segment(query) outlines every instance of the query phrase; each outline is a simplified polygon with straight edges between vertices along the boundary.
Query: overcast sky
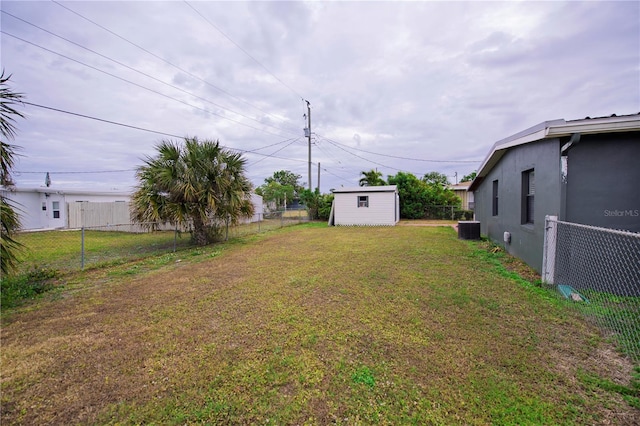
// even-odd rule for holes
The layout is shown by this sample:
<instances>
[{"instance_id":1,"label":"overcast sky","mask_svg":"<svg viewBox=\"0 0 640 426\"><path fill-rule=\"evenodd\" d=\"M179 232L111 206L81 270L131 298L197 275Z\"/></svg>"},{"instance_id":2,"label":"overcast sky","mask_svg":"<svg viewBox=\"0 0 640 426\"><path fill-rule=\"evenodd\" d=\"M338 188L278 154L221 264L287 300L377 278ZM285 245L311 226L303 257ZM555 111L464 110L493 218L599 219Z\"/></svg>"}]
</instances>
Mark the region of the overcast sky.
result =
<instances>
[{"instance_id":1,"label":"overcast sky","mask_svg":"<svg viewBox=\"0 0 640 426\"><path fill-rule=\"evenodd\" d=\"M35 105L20 106L27 118L17 122L18 134L14 142L22 148L15 175L18 186L42 186L49 171L54 187L128 190L136 183L134 170L146 156L153 156L158 141L188 136L219 140L223 146L245 152L248 176L257 187L276 170L292 170L308 183L308 143L304 136L306 100L311 103L312 181L315 188L320 164L322 193L341 186L356 186L362 172L376 168L386 177L402 170L420 176L432 170L447 174L451 182L477 169L495 141L547 120L640 113L640 2L331 2L95 1L55 2L1 1L1 63L6 73L12 74L11 87ZM43 108L47 107L144 129L139 130Z\"/></svg>"}]
</instances>

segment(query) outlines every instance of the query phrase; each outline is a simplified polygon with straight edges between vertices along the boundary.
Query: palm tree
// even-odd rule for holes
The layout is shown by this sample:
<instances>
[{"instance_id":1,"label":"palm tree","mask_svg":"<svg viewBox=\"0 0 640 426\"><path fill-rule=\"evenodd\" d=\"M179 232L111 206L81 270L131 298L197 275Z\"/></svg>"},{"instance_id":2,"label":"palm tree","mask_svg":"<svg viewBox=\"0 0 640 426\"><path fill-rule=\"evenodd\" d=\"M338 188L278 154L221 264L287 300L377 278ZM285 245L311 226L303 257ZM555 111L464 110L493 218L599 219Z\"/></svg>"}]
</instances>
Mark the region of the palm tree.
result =
<instances>
[{"instance_id":1,"label":"palm tree","mask_svg":"<svg viewBox=\"0 0 640 426\"><path fill-rule=\"evenodd\" d=\"M172 141L162 141L157 147L158 153L157 157L148 157L144 165L139 167L137 173L139 184L132 197L131 216L135 222L156 224L160 222L191 226L193 243L204 245L218 239L223 223L237 223L241 217L251 217L253 213L253 206L251 202L251 184L244 174L246 162L242 157L221 147L218 141L200 141L196 138L185 138L183 145Z\"/></svg>"},{"instance_id":2,"label":"palm tree","mask_svg":"<svg viewBox=\"0 0 640 426\"><path fill-rule=\"evenodd\" d=\"M14 271L18 263L18 253L24 246L14 239L14 234L16 230L20 228L20 220L15 206L4 196L0 196L0 219L1 223L0 236L0 268L2 275L9 274Z\"/></svg>"},{"instance_id":3,"label":"palm tree","mask_svg":"<svg viewBox=\"0 0 640 426\"><path fill-rule=\"evenodd\" d=\"M15 109L14 105L21 102L22 94L13 92L7 84L12 75L5 77L4 69L0 75L0 136L3 138L0 141L0 185L9 186L13 184L10 174L14 163L14 156L16 147L9 144L7 140L15 138L15 117L24 117L20 112Z\"/></svg>"},{"instance_id":4,"label":"palm tree","mask_svg":"<svg viewBox=\"0 0 640 426\"><path fill-rule=\"evenodd\" d=\"M225 240L228 239L228 231L229 225L236 225L241 217L251 217L254 213L251 198L252 185L248 178L244 175L244 169L247 161L238 153L227 153L225 160L225 166L221 175L221 183L223 188L220 207L216 213L217 218L225 221L226 225L226 231Z\"/></svg>"},{"instance_id":5,"label":"palm tree","mask_svg":"<svg viewBox=\"0 0 640 426\"><path fill-rule=\"evenodd\" d=\"M372 169L368 172L363 171L360 173L364 176L359 181L359 186L382 186L387 184L382 178L382 173Z\"/></svg>"},{"instance_id":6,"label":"palm tree","mask_svg":"<svg viewBox=\"0 0 640 426\"><path fill-rule=\"evenodd\" d=\"M9 188L14 184L11 177L11 171L14 165L14 159L16 147L7 142L15 137L14 117L25 117L13 106L21 102L22 94L13 92L7 84L11 76L5 77L4 69L0 76L0 135L2 139L0 143L0 185ZM14 270L18 262L17 254L22 246L13 238L13 234L20 226L20 222L16 207L0 192L0 269L3 275L10 273Z\"/></svg>"}]
</instances>

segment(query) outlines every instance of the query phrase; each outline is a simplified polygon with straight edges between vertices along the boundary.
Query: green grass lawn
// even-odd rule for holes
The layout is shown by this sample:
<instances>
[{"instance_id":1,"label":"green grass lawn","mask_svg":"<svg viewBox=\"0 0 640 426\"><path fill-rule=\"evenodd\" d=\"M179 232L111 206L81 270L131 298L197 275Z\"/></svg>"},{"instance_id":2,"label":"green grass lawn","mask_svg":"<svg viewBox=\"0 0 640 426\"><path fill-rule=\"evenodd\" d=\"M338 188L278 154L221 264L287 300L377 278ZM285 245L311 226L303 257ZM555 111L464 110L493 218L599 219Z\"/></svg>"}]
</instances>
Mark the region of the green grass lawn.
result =
<instances>
[{"instance_id":1,"label":"green grass lawn","mask_svg":"<svg viewBox=\"0 0 640 426\"><path fill-rule=\"evenodd\" d=\"M112 231L84 230L84 264L86 268L100 267L110 263L128 261L161 254L184 249L191 246L190 236L188 232L179 233L176 238L175 231L162 231L139 233ZM78 230L51 231L19 233L16 239L25 247L19 254L22 265L18 273L25 273L34 268L51 269L62 272L75 271L81 268L82 260L82 232ZM233 238L273 230L289 224L278 219L272 219L230 227L228 237ZM222 238L226 237L223 229Z\"/></svg>"},{"instance_id":2,"label":"green grass lawn","mask_svg":"<svg viewBox=\"0 0 640 426\"><path fill-rule=\"evenodd\" d=\"M238 239L227 243L69 275L64 288L2 316L2 424L442 424L632 424L640 413L633 405L639 390L631 380L631 367L599 333L560 299L500 268L480 244L458 240L453 229L445 227L329 228L322 224L310 224Z\"/></svg>"},{"instance_id":3,"label":"green grass lawn","mask_svg":"<svg viewBox=\"0 0 640 426\"><path fill-rule=\"evenodd\" d=\"M173 250L175 235L174 231L164 231L144 233L126 233L128 232L86 230L84 233L85 267L99 266L109 262L126 259L130 260L151 255L155 255ZM81 266L82 242L82 233L78 230L70 231L52 231L23 233L18 235L17 239L25 248L20 255L23 271L35 267L65 271L79 270ZM176 241L177 248L181 248L189 245L189 234L183 234Z\"/></svg>"}]
</instances>

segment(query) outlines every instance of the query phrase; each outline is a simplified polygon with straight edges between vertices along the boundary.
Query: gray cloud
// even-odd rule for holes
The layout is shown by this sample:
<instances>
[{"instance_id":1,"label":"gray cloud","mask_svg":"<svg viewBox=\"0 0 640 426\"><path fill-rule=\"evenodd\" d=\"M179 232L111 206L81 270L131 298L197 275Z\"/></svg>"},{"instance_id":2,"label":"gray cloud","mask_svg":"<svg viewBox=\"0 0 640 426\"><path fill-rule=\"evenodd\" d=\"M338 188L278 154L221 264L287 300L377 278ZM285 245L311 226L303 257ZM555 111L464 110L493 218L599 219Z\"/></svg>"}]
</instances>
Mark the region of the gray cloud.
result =
<instances>
[{"instance_id":1,"label":"gray cloud","mask_svg":"<svg viewBox=\"0 0 640 426\"><path fill-rule=\"evenodd\" d=\"M2 65L13 75L12 84L28 101L170 134L219 139L225 146L249 151L276 144L247 155L250 178L258 185L275 170L288 169L307 177L307 143L302 132L306 107L301 96L312 103L313 161L323 164L322 190L357 183L360 171L378 167L386 176L399 169L419 173L433 170L462 176L476 168L494 142L544 120L640 112L640 84L637 77L640 60L640 6L635 2L237 2L195 2L189 3L261 64L257 63L183 2L66 2L62 4L120 35L121 39L52 2L1 2L1 9L183 90L176 90L56 38L2 13L2 30L121 78L111 76L2 34ZM20 171L50 171L55 185L127 187L135 183L133 172L66 175L55 172L133 170L164 136L26 106L27 119L20 121L16 144L24 146ZM478 160L478 163L429 163L379 156L349 148L408 158L442 160ZM45 177L25 172L17 177L20 184L41 185ZM334 139L355 156L322 138ZM280 151L279 141L296 141ZM170 66L156 55L188 72ZM130 44L140 45L152 55Z\"/></svg>"}]
</instances>

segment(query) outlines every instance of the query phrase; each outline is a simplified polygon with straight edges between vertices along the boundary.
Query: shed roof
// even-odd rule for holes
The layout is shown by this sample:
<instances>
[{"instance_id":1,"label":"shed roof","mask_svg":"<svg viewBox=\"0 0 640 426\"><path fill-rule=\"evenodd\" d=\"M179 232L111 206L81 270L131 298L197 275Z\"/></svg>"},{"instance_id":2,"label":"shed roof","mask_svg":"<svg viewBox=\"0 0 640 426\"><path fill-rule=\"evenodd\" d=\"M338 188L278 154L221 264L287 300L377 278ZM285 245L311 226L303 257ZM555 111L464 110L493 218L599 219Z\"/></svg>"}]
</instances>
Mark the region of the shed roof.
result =
<instances>
[{"instance_id":1,"label":"shed roof","mask_svg":"<svg viewBox=\"0 0 640 426\"><path fill-rule=\"evenodd\" d=\"M614 114L607 117L600 117L566 121L561 119L546 121L501 140L495 143L480 167L476 177L469 188L469 191L475 191L484 178L493 168L510 148L529 143L546 139L570 136L574 134L596 134L635 131L640 131L640 113L635 114L618 116Z\"/></svg>"},{"instance_id":2,"label":"shed roof","mask_svg":"<svg viewBox=\"0 0 640 426\"><path fill-rule=\"evenodd\" d=\"M336 193L360 193L365 192L369 193L376 192L397 192L397 185L386 185L384 186L373 186L351 187L343 187L335 189L331 192Z\"/></svg>"}]
</instances>

